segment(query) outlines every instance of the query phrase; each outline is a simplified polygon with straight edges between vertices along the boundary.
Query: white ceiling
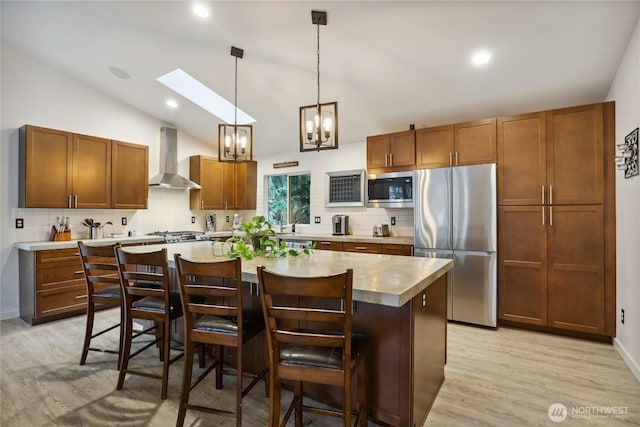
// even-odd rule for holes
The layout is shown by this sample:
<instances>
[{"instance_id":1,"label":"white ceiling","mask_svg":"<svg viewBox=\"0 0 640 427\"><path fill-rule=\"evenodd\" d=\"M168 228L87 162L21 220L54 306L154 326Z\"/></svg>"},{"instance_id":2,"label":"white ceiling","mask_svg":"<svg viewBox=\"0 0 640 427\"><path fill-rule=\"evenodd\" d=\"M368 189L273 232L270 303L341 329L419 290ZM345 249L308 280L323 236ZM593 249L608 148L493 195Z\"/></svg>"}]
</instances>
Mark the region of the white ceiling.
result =
<instances>
[{"instance_id":1,"label":"white ceiling","mask_svg":"<svg viewBox=\"0 0 640 427\"><path fill-rule=\"evenodd\" d=\"M327 10L329 25L320 27L321 79L321 102L339 102L339 144L363 141L366 136L408 129L410 123L422 127L603 101L640 15L640 1L499 2L357 1L220 1L207 3L212 13L206 22L194 17L190 1L0 1L2 42L11 44L129 104L204 141L216 142L218 119L167 89L155 78L179 67L233 102L234 59L230 54L231 45L245 49L244 58L238 61L238 106L257 120L254 126L255 156L299 150L298 107L316 103L316 26L311 23L310 10ZM480 47L492 51L492 62L481 69L470 66L469 55ZM113 66L123 69L132 76L127 80L116 78L108 69ZM164 103L169 96L179 100L179 109L169 110Z\"/></svg>"}]
</instances>

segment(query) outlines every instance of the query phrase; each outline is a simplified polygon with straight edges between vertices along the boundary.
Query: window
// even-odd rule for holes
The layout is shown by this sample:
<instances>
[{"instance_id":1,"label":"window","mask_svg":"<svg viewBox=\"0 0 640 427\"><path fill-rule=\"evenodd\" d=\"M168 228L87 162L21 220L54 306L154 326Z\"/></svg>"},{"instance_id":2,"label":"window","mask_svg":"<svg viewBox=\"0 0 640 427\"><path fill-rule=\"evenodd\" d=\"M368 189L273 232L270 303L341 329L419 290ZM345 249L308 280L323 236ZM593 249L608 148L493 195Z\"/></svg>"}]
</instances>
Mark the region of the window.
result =
<instances>
[{"instance_id":1,"label":"window","mask_svg":"<svg viewBox=\"0 0 640 427\"><path fill-rule=\"evenodd\" d=\"M301 224L310 224L310 173L304 174L276 175L267 176L267 189L268 193L267 220L273 224L280 224L284 222L288 224L296 223Z\"/></svg>"}]
</instances>

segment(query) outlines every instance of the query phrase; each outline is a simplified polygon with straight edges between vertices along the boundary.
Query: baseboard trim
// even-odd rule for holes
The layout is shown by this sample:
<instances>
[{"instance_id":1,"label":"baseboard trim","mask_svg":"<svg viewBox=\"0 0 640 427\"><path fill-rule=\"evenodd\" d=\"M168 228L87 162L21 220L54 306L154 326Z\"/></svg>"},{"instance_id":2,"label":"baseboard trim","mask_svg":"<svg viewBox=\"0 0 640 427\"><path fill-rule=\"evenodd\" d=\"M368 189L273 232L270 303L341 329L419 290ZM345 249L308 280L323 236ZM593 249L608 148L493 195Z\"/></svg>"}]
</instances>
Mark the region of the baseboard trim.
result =
<instances>
[{"instance_id":1,"label":"baseboard trim","mask_svg":"<svg viewBox=\"0 0 640 427\"><path fill-rule=\"evenodd\" d=\"M636 379L640 382L640 366L631 356L627 350L617 337L613 339L613 344L616 349L625 362L629 367Z\"/></svg>"},{"instance_id":2,"label":"baseboard trim","mask_svg":"<svg viewBox=\"0 0 640 427\"><path fill-rule=\"evenodd\" d=\"M6 320L15 318L19 317L20 314L19 310L12 310L8 311L0 312L0 320Z\"/></svg>"}]
</instances>

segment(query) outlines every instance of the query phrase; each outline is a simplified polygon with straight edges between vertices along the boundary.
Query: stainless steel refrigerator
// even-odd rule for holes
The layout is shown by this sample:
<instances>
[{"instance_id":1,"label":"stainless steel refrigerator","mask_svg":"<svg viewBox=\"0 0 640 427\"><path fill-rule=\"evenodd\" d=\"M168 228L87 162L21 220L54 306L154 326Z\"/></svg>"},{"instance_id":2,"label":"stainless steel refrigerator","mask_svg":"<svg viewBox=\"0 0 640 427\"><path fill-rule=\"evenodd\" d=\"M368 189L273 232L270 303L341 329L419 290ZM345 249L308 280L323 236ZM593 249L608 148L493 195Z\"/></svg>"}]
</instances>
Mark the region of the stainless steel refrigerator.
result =
<instances>
[{"instance_id":1,"label":"stainless steel refrigerator","mask_svg":"<svg viewBox=\"0 0 640 427\"><path fill-rule=\"evenodd\" d=\"M497 327L497 217L496 194L496 164L477 165L417 170L414 185L415 256L446 258L454 258L454 267L449 276L448 299L448 319L491 327Z\"/></svg>"}]
</instances>

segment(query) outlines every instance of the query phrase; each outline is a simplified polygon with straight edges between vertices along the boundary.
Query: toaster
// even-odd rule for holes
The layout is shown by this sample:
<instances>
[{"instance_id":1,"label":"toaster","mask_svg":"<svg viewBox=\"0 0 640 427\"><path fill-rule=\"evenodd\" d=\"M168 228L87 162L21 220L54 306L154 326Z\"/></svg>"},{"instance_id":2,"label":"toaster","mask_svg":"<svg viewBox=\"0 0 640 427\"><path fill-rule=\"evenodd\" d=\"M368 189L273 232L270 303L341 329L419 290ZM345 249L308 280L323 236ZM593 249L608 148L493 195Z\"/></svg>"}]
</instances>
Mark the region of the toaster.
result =
<instances>
[{"instance_id":1,"label":"toaster","mask_svg":"<svg viewBox=\"0 0 640 427\"><path fill-rule=\"evenodd\" d=\"M390 235L389 230L389 226L386 224L379 224L373 226L373 237L385 237Z\"/></svg>"}]
</instances>

